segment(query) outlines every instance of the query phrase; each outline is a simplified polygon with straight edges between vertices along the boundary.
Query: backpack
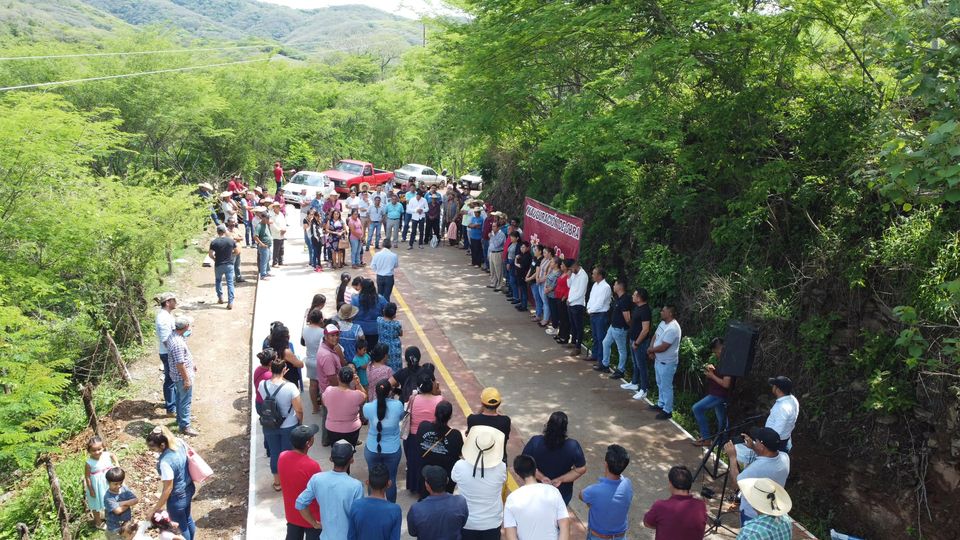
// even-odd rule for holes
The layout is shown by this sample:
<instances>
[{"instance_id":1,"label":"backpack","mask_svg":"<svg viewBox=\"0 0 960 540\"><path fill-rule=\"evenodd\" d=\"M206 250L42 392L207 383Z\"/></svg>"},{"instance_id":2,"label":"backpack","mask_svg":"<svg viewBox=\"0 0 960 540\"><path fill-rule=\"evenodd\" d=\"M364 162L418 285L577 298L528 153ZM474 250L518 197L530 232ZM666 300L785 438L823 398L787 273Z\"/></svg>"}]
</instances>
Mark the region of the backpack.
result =
<instances>
[{"instance_id":1,"label":"backpack","mask_svg":"<svg viewBox=\"0 0 960 540\"><path fill-rule=\"evenodd\" d=\"M279 392L287 383L283 383L275 389L275 391L271 394L266 386L267 380L262 383L266 394L261 405L260 422L261 426L266 429L279 429L284 422L290 411L285 416L281 411L276 396Z\"/></svg>"}]
</instances>

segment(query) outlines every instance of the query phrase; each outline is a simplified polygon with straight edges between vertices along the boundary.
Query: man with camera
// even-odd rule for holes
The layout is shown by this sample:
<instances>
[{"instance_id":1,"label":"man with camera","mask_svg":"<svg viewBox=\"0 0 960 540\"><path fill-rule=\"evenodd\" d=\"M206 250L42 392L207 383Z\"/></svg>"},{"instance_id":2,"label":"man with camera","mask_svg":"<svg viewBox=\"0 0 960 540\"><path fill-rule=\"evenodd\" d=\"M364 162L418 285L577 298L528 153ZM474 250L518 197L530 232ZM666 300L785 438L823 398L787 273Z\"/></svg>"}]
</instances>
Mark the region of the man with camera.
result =
<instances>
[{"instance_id":1,"label":"man with camera","mask_svg":"<svg viewBox=\"0 0 960 540\"><path fill-rule=\"evenodd\" d=\"M743 446L751 451L755 458L751 461L746 461L747 465L741 470L739 462L744 461L742 456L738 455L737 445L730 441L726 443L724 450L729 458L729 478L733 485L739 487L738 481L748 479L766 478L772 480L781 486L785 485L789 474L790 462L788 454L778 450L781 444L781 439L775 430L769 427L752 428L750 435L742 434L744 441ZM741 526L751 519L757 518L757 512L751 505L749 499L743 498L741 502L740 512L741 516Z\"/></svg>"}]
</instances>

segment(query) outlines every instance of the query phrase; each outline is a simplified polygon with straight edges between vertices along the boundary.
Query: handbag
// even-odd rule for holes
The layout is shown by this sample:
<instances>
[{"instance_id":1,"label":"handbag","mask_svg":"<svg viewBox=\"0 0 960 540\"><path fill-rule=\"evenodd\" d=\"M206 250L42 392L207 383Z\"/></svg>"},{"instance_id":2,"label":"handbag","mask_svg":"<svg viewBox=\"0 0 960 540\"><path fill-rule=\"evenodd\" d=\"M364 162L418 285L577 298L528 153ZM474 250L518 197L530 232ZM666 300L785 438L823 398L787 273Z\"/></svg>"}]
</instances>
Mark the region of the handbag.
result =
<instances>
[{"instance_id":1,"label":"handbag","mask_svg":"<svg viewBox=\"0 0 960 540\"><path fill-rule=\"evenodd\" d=\"M187 451L187 460L188 472L192 480L196 484L201 484L213 476L214 472L204 459L188 445L186 449Z\"/></svg>"},{"instance_id":2,"label":"handbag","mask_svg":"<svg viewBox=\"0 0 960 540\"><path fill-rule=\"evenodd\" d=\"M338 249L343 250L349 248L349 240L345 238L341 237L338 241Z\"/></svg>"},{"instance_id":3,"label":"handbag","mask_svg":"<svg viewBox=\"0 0 960 540\"><path fill-rule=\"evenodd\" d=\"M405 440L409 437L411 430L412 405L417 394L415 390L415 392L408 401L404 411L404 415L400 424L400 435L401 439Z\"/></svg>"}]
</instances>

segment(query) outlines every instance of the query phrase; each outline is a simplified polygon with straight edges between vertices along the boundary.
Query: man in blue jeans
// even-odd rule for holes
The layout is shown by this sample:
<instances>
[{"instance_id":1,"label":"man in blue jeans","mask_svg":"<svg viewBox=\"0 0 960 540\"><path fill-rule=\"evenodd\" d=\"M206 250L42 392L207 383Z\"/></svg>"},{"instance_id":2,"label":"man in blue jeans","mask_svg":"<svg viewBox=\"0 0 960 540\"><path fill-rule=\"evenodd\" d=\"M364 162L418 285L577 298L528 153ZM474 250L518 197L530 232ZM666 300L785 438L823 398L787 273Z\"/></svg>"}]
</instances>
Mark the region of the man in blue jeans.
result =
<instances>
[{"instance_id":1,"label":"man in blue jeans","mask_svg":"<svg viewBox=\"0 0 960 540\"><path fill-rule=\"evenodd\" d=\"M663 420L671 418L673 409L673 379L677 369L679 360L679 346L682 336L682 332L679 324L674 317L675 309L673 305L667 304L660 310L661 321L657 327L652 346L648 350L648 358L654 361L655 373L658 390L658 403L649 407L653 410L660 411L655 418Z\"/></svg>"},{"instance_id":2,"label":"man in blue jeans","mask_svg":"<svg viewBox=\"0 0 960 540\"><path fill-rule=\"evenodd\" d=\"M700 447L708 447L712 445L712 436L707 419L707 412L713 409L717 419L717 432L725 430L727 426L727 419L726 410L730 392L732 388L734 380L732 376L718 373L715 365L708 363L705 367L704 372L707 382L708 391L706 396L695 404L692 409L700 431L701 438L691 444ZM716 337L710 343L710 350L717 362L721 358L724 342L722 338Z\"/></svg>"},{"instance_id":3,"label":"man in blue jeans","mask_svg":"<svg viewBox=\"0 0 960 540\"><path fill-rule=\"evenodd\" d=\"M599 267L594 267L592 274L594 284L590 290L586 310L590 320L593 342L590 355L586 360L597 362L598 371L608 373L610 372L609 366L602 366L603 350L603 342L606 336L610 323L609 313L612 295L612 290L610 286L605 280L605 271Z\"/></svg>"},{"instance_id":4,"label":"man in blue jeans","mask_svg":"<svg viewBox=\"0 0 960 540\"><path fill-rule=\"evenodd\" d=\"M270 232L270 218L264 207L257 207L256 211L259 222L256 228L254 239L257 246L258 258L258 269L260 279L266 279L272 276L269 272L271 259L272 241L272 236Z\"/></svg>"},{"instance_id":5,"label":"man in blue jeans","mask_svg":"<svg viewBox=\"0 0 960 540\"><path fill-rule=\"evenodd\" d=\"M217 226L217 238L211 241L208 254L210 258L214 260L215 288L219 304L223 304L222 280L226 279L228 298L227 309L232 309L235 295L234 284L234 257L240 253L239 247L232 237L227 235L227 226L222 224Z\"/></svg>"},{"instance_id":6,"label":"man in blue jeans","mask_svg":"<svg viewBox=\"0 0 960 540\"><path fill-rule=\"evenodd\" d=\"M611 324L602 343L602 360L594 369L599 370L605 367L609 369L613 346L616 343L618 354L618 366L609 377L613 379L619 379L623 378L627 360L631 356L627 344L627 339L633 303L626 293L626 285L620 278L614 282L613 293L614 293L613 306L610 316Z\"/></svg>"},{"instance_id":7,"label":"man in blue jeans","mask_svg":"<svg viewBox=\"0 0 960 540\"><path fill-rule=\"evenodd\" d=\"M191 335L191 320L185 316L180 316L175 319L174 330L166 342L171 370L171 378L175 385L176 416L180 434L188 436L195 436L199 433L191 427L192 390L195 373L195 365L185 339Z\"/></svg>"},{"instance_id":8,"label":"man in blue jeans","mask_svg":"<svg viewBox=\"0 0 960 540\"><path fill-rule=\"evenodd\" d=\"M621 388L635 392L631 399L640 400L645 398L648 388L648 375L647 352L650 341L652 313L647 303L649 294L645 288L637 288L632 295L633 305L630 321L630 329L628 336L633 359L633 374L630 382L622 384Z\"/></svg>"}]
</instances>

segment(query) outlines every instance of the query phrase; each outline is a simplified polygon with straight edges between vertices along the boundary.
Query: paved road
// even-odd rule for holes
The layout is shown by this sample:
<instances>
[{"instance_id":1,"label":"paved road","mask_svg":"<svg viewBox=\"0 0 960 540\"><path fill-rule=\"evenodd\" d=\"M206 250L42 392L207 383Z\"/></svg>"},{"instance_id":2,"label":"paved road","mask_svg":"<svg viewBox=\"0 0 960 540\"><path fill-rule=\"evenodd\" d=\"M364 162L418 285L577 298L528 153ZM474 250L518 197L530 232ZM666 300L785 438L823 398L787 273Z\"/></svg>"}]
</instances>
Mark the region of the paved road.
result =
<instances>
[{"instance_id":1,"label":"paved road","mask_svg":"<svg viewBox=\"0 0 960 540\"><path fill-rule=\"evenodd\" d=\"M588 363L569 357L524 314L517 311L484 285L488 276L470 267L462 251L448 247L407 250L405 245L398 250L401 263L394 300L399 304L404 331L403 346L418 345L428 360L438 365L443 393L455 406L454 426L465 428L465 412L475 408L483 386L497 386L505 398L502 411L513 418L514 431L508 453L515 455L530 436L537 434L552 411L563 410L570 416L569 436L579 440L586 454L588 473L576 483L575 492L595 481L603 472L603 455L608 444L622 444L633 459L625 474L633 483L635 493L628 538L653 538L652 532L642 528L642 515L656 499L667 497L666 472L672 464L685 464L693 468L699 463L700 452L689 444L689 436L670 422L657 421L644 403L636 402L614 382L589 369ZM287 239L286 265L274 271L276 278L259 282L250 350L257 352L272 320L281 320L291 329L291 341L299 343L302 316L315 292L326 294L330 313L340 271L316 273L307 267L302 238ZM265 457L260 429L253 412L251 418L250 504L247 524L248 538L282 538L285 525L280 494L272 492L268 461ZM330 466L326 450L318 445L311 454L326 469ZM571 509L586 522L587 509L575 496ZM415 500L401 489L398 500L405 512ZM367 477L362 453L353 470L357 478ZM573 538L584 538L583 524L577 521ZM319 423L306 406L305 423ZM259 362L252 355L250 373Z\"/></svg>"}]
</instances>

